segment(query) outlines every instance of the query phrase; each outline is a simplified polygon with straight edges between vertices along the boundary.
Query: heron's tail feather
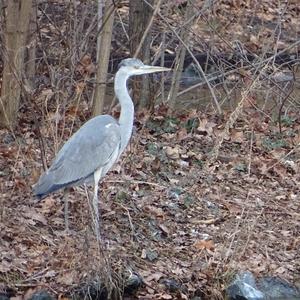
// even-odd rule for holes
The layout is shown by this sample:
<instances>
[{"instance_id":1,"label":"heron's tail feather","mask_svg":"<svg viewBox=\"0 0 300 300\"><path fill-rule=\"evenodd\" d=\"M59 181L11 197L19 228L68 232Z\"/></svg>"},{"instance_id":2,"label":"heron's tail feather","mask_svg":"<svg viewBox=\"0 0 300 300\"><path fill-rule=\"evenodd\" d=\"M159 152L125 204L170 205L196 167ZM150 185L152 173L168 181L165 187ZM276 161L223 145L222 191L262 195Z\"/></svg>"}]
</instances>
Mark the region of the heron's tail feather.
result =
<instances>
[{"instance_id":1,"label":"heron's tail feather","mask_svg":"<svg viewBox=\"0 0 300 300\"><path fill-rule=\"evenodd\" d=\"M50 193L62 188L62 185L59 185L53 184L53 177L51 173L46 173L42 175L39 180L38 183L33 186L33 192L36 197L40 200L44 198Z\"/></svg>"}]
</instances>

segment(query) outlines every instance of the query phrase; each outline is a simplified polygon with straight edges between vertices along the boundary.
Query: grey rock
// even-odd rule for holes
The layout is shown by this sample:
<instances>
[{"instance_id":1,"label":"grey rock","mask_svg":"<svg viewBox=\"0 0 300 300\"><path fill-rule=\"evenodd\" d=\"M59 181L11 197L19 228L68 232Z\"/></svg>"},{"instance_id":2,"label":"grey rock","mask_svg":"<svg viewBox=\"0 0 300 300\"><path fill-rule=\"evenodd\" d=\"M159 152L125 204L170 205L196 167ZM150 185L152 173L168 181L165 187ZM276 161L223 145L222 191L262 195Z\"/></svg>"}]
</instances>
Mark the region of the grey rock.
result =
<instances>
[{"instance_id":1,"label":"grey rock","mask_svg":"<svg viewBox=\"0 0 300 300\"><path fill-rule=\"evenodd\" d=\"M291 299L293 300L300 299L300 290L294 286L293 286L287 282L280 279L281 278L270 277L266 277L259 280L258 281L257 285L260 291L264 293L265 297L266 300L280 299Z\"/></svg>"},{"instance_id":2,"label":"grey rock","mask_svg":"<svg viewBox=\"0 0 300 300\"><path fill-rule=\"evenodd\" d=\"M163 279L160 281L169 291L173 293L174 292L179 291L177 290L181 290L181 284L179 283L174 279L170 278L171 279Z\"/></svg>"},{"instance_id":3,"label":"grey rock","mask_svg":"<svg viewBox=\"0 0 300 300\"><path fill-rule=\"evenodd\" d=\"M34 293L30 299L28 300L54 300L54 298L45 291L39 291L35 293Z\"/></svg>"},{"instance_id":4,"label":"grey rock","mask_svg":"<svg viewBox=\"0 0 300 300\"><path fill-rule=\"evenodd\" d=\"M258 290L255 283L255 279L251 272L245 271L247 272L242 272L236 275L236 277L233 282L229 285L226 291L228 299L233 300L264 300L264 295L262 292Z\"/></svg>"},{"instance_id":5,"label":"grey rock","mask_svg":"<svg viewBox=\"0 0 300 300\"><path fill-rule=\"evenodd\" d=\"M228 300L300 300L300 290L296 287L278 278L274 277L265 277L256 281L254 277L251 272L245 271L247 272L242 272L236 275L236 277L233 281L228 287L226 291L227 297Z\"/></svg>"},{"instance_id":6,"label":"grey rock","mask_svg":"<svg viewBox=\"0 0 300 300\"><path fill-rule=\"evenodd\" d=\"M128 295L128 294L132 294L136 292L142 285L143 284L143 280L141 276L137 274L132 273L128 279L127 280L125 284L124 291L124 293Z\"/></svg>"}]
</instances>

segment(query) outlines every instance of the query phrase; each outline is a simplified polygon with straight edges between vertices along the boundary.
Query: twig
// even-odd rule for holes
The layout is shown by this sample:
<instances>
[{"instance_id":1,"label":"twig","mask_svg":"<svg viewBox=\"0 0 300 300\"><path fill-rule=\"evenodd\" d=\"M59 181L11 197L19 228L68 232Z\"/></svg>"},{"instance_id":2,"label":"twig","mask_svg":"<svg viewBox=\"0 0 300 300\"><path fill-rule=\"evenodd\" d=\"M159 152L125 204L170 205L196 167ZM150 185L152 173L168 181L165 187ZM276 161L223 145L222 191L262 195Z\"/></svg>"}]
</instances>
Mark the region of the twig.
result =
<instances>
[{"instance_id":1,"label":"twig","mask_svg":"<svg viewBox=\"0 0 300 300\"><path fill-rule=\"evenodd\" d=\"M290 87L289 91L285 96L283 100L282 98L281 104L279 108L278 115L278 123L280 135L282 132L282 118L281 120L282 110L285 103L286 102L293 91L294 82L293 80L291 83L290 81ZM295 81L295 76L293 73L294 77L294 79ZM288 84L289 86L289 83Z\"/></svg>"},{"instance_id":2,"label":"twig","mask_svg":"<svg viewBox=\"0 0 300 300\"><path fill-rule=\"evenodd\" d=\"M210 154L210 158L206 161L204 168L207 168L216 161L219 155L219 151L224 140L225 136L229 135L230 128L232 127L241 113L243 109L243 104L248 95L249 91L250 90L242 92L242 98L236 108L231 114L227 122L226 122L224 130L216 144L212 150Z\"/></svg>"},{"instance_id":3,"label":"twig","mask_svg":"<svg viewBox=\"0 0 300 300\"><path fill-rule=\"evenodd\" d=\"M165 49L166 35L164 31L162 35L161 48L161 61L160 65L163 67L164 66L165 58L165 52L164 54ZM162 103L166 102L165 101L165 77L163 76L161 76L161 87Z\"/></svg>"},{"instance_id":4,"label":"twig","mask_svg":"<svg viewBox=\"0 0 300 300\"><path fill-rule=\"evenodd\" d=\"M120 21L121 26L124 34L126 37L127 41L131 40L130 39L126 30L125 27L124 23L120 14L118 10L116 10L116 13Z\"/></svg>"},{"instance_id":5,"label":"twig","mask_svg":"<svg viewBox=\"0 0 300 300\"><path fill-rule=\"evenodd\" d=\"M130 180L130 183L137 184L144 184L146 185L153 186L163 189L168 189L169 187L161 185L156 183L143 181L135 180ZM127 181L125 180L108 180L104 182L113 183L124 183Z\"/></svg>"},{"instance_id":6,"label":"twig","mask_svg":"<svg viewBox=\"0 0 300 300\"><path fill-rule=\"evenodd\" d=\"M268 167L266 171L269 171L270 170L280 163L283 163L284 158L285 159L294 152L296 151L296 149L300 148L300 141L297 145L286 154L280 158L279 157L278 161L269 167Z\"/></svg>"},{"instance_id":7,"label":"twig","mask_svg":"<svg viewBox=\"0 0 300 300\"><path fill-rule=\"evenodd\" d=\"M240 70L248 70L254 68L256 68L262 65L270 62L276 58L276 56L279 56L289 50L299 45L300 41L298 41L293 44L273 55L263 60L258 63L249 65L250 66L242 66L233 70L230 70L224 74L218 75L213 77L208 80L210 81L214 81L225 76L238 72ZM177 96L180 96L186 93L191 91L196 88L200 87L206 84L206 82L200 82L196 84L192 86L191 86L180 92L179 92ZM270 81L281 90L277 83L273 80Z\"/></svg>"},{"instance_id":8,"label":"twig","mask_svg":"<svg viewBox=\"0 0 300 300\"><path fill-rule=\"evenodd\" d=\"M184 18L185 24L181 27L180 34L182 41L177 50L175 61L175 65L172 80L171 87L170 91L168 95L167 101L169 105L169 113L174 111L176 102L176 99L179 87L180 79L183 68L186 52L186 47L184 46L188 40L188 32L189 34L187 27L188 25L192 26L186 21L189 20L194 21L193 11L193 7L190 1L188 1Z\"/></svg>"},{"instance_id":9,"label":"twig","mask_svg":"<svg viewBox=\"0 0 300 300\"><path fill-rule=\"evenodd\" d=\"M252 127L251 133L250 144L249 155L248 170L248 176L250 176L251 172L252 155L253 145L253 138L254 134L253 129Z\"/></svg>"},{"instance_id":10,"label":"twig","mask_svg":"<svg viewBox=\"0 0 300 300\"><path fill-rule=\"evenodd\" d=\"M216 144L212 150L210 154L210 158L206 161L204 168L208 169L207 168L216 161L219 155L219 151L223 143L225 136L229 135L229 132L235 122L242 112L244 103L248 96L251 90L256 86L261 73L263 73L267 65L265 65L265 66L256 77L249 85L241 94L241 100L238 104L236 108L231 114L227 122L226 122L224 130Z\"/></svg>"},{"instance_id":11,"label":"twig","mask_svg":"<svg viewBox=\"0 0 300 300\"><path fill-rule=\"evenodd\" d=\"M173 29L169 23L165 18L165 17L158 12L157 14L159 15L166 24L168 27L174 34L186 49L191 57L193 58L193 60L198 68L206 83L211 93L215 104L219 114L222 114L222 111L219 104L212 87L205 74L201 66L189 47L184 42L177 32ZM148 2L147 4L152 7Z\"/></svg>"},{"instance_id":12,"label":"twig","mask_svg":"<svg viewBox=\"0 0 300 300\"><path fill-rule=\"evenodd\" d=\"M129 223L131 228L132 236L132 238L136 238L134 239L138 240L137 235L136 235L132 221L132 218L131 218L129 210L124 206L122 204L118 203L117 204L126 211L128 218Z\"/></svg>"}]
</instances>

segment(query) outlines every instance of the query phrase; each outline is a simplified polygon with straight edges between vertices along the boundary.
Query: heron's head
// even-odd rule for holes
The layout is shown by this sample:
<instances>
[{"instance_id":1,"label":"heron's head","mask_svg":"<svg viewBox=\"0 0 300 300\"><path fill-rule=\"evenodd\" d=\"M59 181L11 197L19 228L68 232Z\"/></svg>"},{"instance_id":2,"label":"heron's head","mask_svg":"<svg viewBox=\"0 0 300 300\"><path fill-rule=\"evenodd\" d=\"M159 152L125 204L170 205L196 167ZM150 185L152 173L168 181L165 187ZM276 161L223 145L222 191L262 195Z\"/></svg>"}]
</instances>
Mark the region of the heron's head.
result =
<instances>
[{"instance_id":1,"label":"heron's head","mask_svg":"<svg viewBox=\"0 0 300 300\"><path fill-rule=\"evenodd\" d=\"M167 71L171 70L171 69L163 67L156 66L144 65L141 60L134 58L129 58L121 61L119 65L119 70L124 72L128 74L128 76L139 75L147 74L151 73Z\"/></svg>"}]
</instances>

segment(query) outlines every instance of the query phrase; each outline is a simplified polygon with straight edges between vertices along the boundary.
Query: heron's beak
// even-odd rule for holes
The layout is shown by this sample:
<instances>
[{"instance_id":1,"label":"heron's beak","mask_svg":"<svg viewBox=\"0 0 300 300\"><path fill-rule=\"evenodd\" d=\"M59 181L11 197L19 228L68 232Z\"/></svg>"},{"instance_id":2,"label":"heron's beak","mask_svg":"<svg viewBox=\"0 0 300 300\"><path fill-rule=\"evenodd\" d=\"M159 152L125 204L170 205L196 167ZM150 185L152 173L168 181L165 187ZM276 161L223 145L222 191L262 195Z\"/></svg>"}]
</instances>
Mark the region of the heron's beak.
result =
<instances>
[{"instance_id":1,"label":"heron's beak","mask_svg":"<svg viewBox=\"0 0 300 300\"><path fill-rule=\"evenodd\" d=\"M164 67L154 66L144 65L146 66L144 66L139 69L141 75L142 74L146 74L158 72L170 71L172 69Z\"/></svg>"}]
</instances>

